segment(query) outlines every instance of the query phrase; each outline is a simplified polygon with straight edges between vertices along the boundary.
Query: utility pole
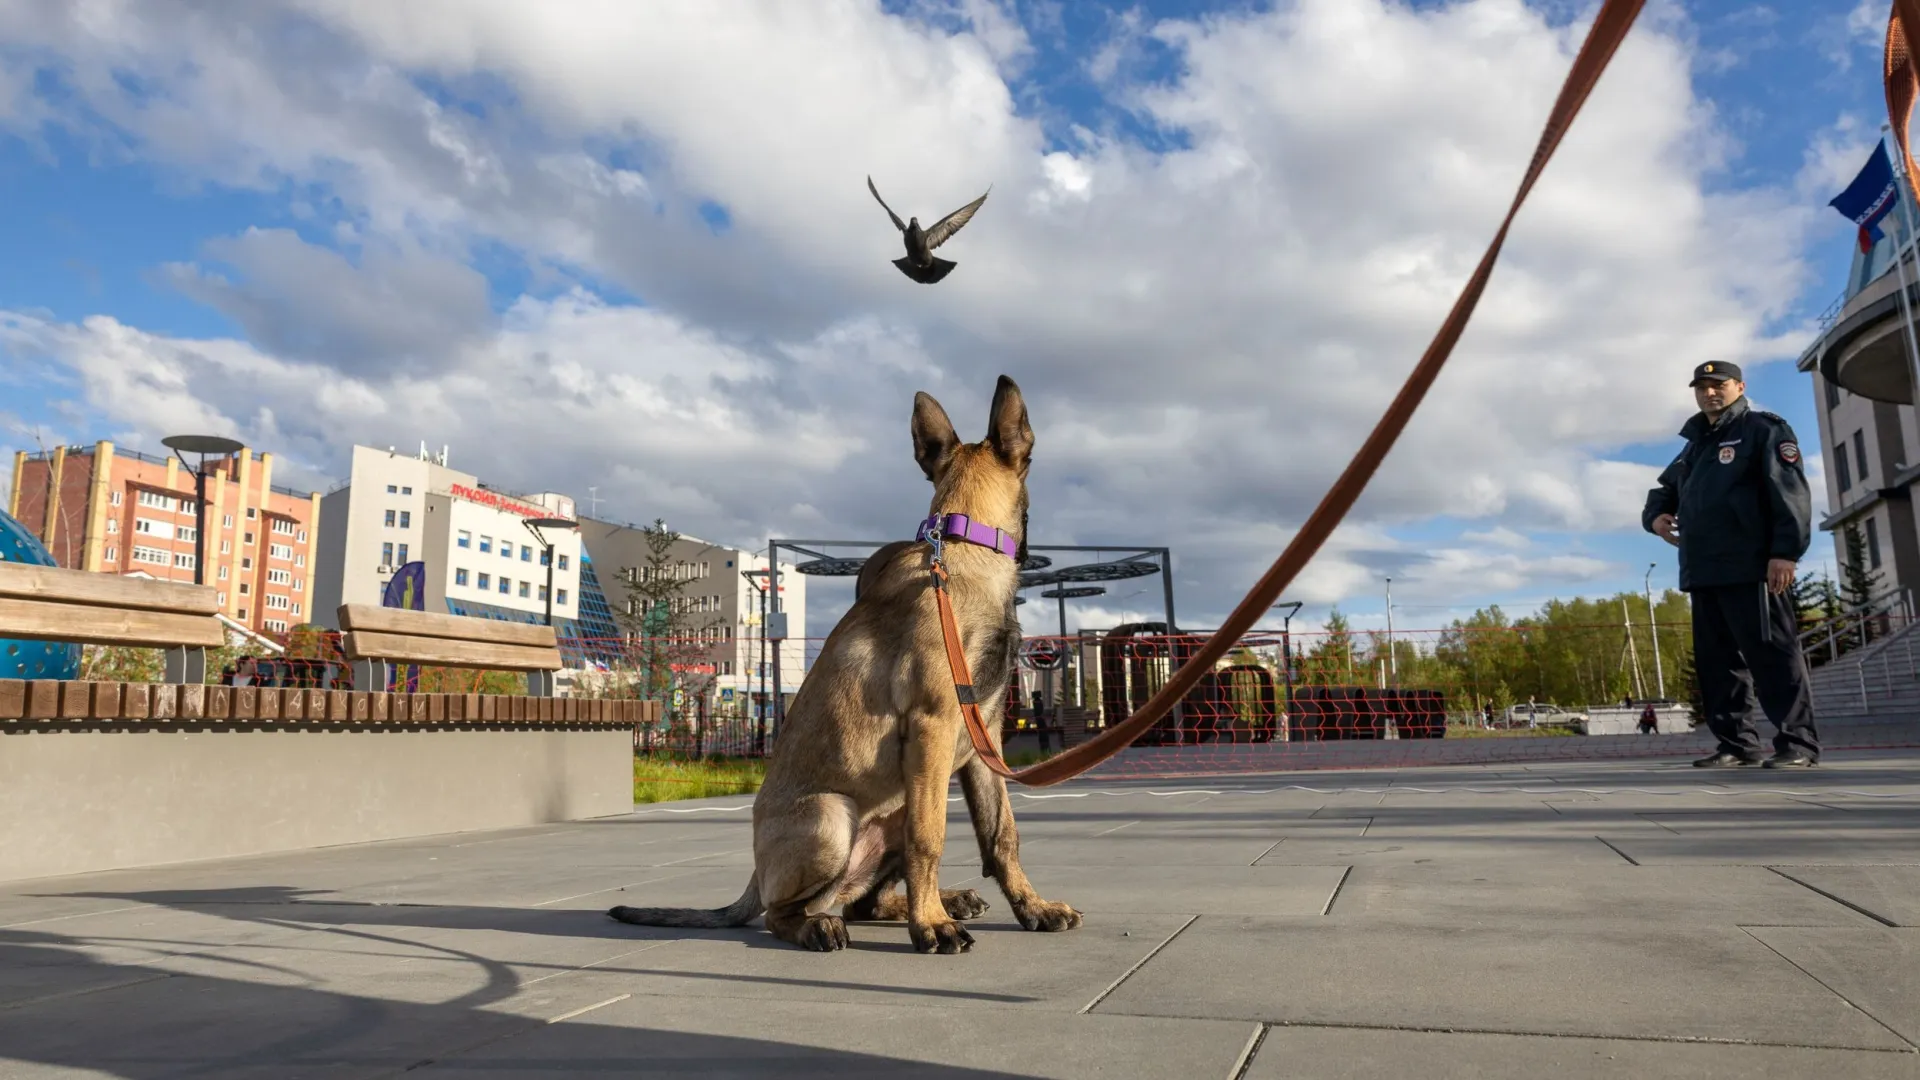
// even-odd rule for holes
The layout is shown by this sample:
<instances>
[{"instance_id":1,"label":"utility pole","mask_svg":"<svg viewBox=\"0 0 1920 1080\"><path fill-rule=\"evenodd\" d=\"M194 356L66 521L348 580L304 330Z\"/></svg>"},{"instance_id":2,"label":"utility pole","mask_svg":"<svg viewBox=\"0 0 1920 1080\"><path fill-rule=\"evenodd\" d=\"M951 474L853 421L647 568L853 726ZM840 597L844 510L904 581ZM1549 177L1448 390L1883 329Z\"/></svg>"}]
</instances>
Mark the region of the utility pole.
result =
<instances>
[{"instance_id":1,"label":"utility pole","mask_svg":"<svg viewBox=\"0 0 1920 1080\"><path fill-rule=\"evenodd\" d=\"M1646 696L1644 682L1639 663L1636 644L1633 635L1630 614L1624 595L1620 597L1626 634L1627 653L1632 667L1632 681L1637 697L1644 700Z\"/></svg>"},{"instance_id":2,"label":"utility pole","mask_svg":"<svg viewBox=\"0 0 1920 1080\"><path fill-rule=\"evenodd\" d=\"M756 753L765 755L768 708L766 693L767 685L767 638L768 588L756 579L763 576L770 576L770 571L742 571L742 576L758 590L760 603L759 634L759 658L756 668L756 676L759 688L756 705L756 718L755 739Z\"/></svg>"},{"instance_id":3,"label":"utility pole","mask_svg":"<svg viewBox=\"0 0 1920 1080\"><path fill-rule=\"evenodd\" d=\"M1650 575L1657 567L1657 563L1650 563L1644 583L1645 594L1649 609L1649 624L1653 650L1658 698L1662 701L1666 700L1666 695L1660 648L1658 642L1656 617L1650 587Z\"/></svg>"},{"instance_id":4,"label":"utility pole","mask_svg":"<svg viewBox=\"0 0 1920 1080\"><path fill-rule=\"evenodd\" d=\"M1386 613L1387 629L1386 633L1387 657L1387 672L1391 674L1395 683L1397 683L1397 660L1394 654L1393 641L1393 609L1391 595L1391 580L1389 576L1386 580ZM1383 676L1383 687L1386 685Z\"/></svg>"}]
</instances>

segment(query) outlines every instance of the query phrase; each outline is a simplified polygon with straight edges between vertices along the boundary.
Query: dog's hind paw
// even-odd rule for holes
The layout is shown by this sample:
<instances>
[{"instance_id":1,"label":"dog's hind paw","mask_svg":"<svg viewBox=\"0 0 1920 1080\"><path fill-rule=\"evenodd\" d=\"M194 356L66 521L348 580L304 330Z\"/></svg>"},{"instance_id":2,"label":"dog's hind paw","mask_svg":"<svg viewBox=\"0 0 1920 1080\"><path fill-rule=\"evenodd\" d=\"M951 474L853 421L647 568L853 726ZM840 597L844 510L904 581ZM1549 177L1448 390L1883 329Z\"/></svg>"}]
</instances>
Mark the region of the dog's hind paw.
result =
<instances>
[{"instance_id":1,"label":"dog's hind paw","mask_svg":"<svg viewBox=\"0 0 1920 1080\"><path fill-rule=\"evenodd\" d=\"M970 933L957 922L948 921L938 923L918 925L909 922L909 936L916 950L922 953L935 952L948 955L969 951L974 941Z\"/></svg>"},{"instance_id":2,"label":"dog's hind paw","mask_svg":"<svg viewBox=\"0 0 1920 1080\"><path fill-rule=\"evenodd\" d=\"M1045 901L1036 899L1015 907L1015 915L1026 930L1049 932L1059 932L1080 927L1083 914L1065 903Z\"/></svg>"},{"instance_id":3,"label":"dog's hind paw","mask_svg":"<svg viewBox=\"0 0 1920 1080\"><path fill-rule=\"evenodd\" d=\"M949 916L957 920L977 918L989 910L990 905L974 889L951 889L941 891L941 900L944 908Z\"/></svg>"},{"instance_id":4,"label":"dog's hind paw","mask_svg":"<svg viewBox=\"0 0 1920 1080\"><path fill-rule=\"evenodd\" d=\"M812 951L829 952L844 949L851 943L843 919L832 915L819 915L809 918L799 931L797 944Z\"/></svg>"}]
</instances>

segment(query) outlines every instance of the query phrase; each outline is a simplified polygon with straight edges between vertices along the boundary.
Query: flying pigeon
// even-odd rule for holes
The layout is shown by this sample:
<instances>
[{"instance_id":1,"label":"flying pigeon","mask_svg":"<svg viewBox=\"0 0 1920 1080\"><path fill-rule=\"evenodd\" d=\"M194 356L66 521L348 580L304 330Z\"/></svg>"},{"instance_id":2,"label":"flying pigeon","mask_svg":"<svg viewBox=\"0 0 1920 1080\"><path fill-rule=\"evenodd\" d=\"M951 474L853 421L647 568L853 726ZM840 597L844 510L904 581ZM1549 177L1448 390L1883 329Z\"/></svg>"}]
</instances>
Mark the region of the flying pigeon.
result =
<instances>
[{"instance_id":1,"label":"flying pigeon","mask_svg":"<svg viewBox=\"0 0 1920 1080\"><path fill-rule=\"evenodd\" d=\"M910 279L923 284L938 283L953 269L956 263L935 256L931 253L965 226L987 198L986 194L948 215L924 231L915 216L905 223L885 204L869 175L867 181L870 192L888 213L892 221L904 236L907 256L892 261Z\"/></svg>"}]
</instances>

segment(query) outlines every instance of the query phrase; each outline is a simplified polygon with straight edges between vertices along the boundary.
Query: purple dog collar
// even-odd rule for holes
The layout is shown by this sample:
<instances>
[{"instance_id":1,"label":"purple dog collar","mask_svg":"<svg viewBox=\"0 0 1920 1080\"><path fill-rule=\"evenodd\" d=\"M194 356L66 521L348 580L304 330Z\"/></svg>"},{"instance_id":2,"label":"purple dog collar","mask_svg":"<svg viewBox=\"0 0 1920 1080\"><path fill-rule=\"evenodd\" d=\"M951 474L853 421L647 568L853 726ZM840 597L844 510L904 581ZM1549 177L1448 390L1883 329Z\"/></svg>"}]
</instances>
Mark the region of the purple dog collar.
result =
<instances>
[{"instance_id":1,"label":"purple dog collar","mask_svg":"<svg viewBox=\"0 0 1920 1080\"><path fill-rule=\"evenodd\" d=\"M1018 544L1014 537L1000 529L974 521L964 514L933 515L921 523L916 534L916 541L955 539L994 549L1010 558L1017 558Z\"/></svg>"}]
</instances>

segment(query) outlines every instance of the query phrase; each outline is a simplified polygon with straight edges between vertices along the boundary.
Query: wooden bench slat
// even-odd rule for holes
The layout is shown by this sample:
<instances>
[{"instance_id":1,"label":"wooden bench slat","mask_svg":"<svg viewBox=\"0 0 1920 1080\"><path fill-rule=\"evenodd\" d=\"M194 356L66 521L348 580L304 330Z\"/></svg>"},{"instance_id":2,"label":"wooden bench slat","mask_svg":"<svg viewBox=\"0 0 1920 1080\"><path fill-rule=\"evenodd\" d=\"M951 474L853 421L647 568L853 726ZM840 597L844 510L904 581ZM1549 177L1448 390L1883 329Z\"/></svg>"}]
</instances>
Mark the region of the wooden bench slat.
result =
<instances>
[{"instance_id":1,"label":"wooden bench slat","mask_svg":"<svg viewBox=\"0 0 1920 1080\"><path fill-rule=\"evenodd\" d=\"M154 610L118 609L89 605L0 597L0 636L57 641L147 647L219 647L225 643L225 632L220 622L208 615L171 613Z\"/></svg>"},{"instance_id":2,"label":"wooden bench slat","mask_svg":"<svg viewBox=\"0 0 1920 1080\"><path fill-rule=\"evenodd\" d=\"M376 659L388 662L462 668L515 671L558 670L563 664L557 647L539 648L483 642L464 642L438 638L350 630L342 636L343 652L348 660Z\"/></svg>"},{"instance_id":3,"label":"wooden bench slat","mask_svg":"<svg viewBox=\"0 0 1920 1080\"><path fill-rule=\"evenodd\" d=\"M533 648L557 648L557 639L553 628L545 625L417 611L362 604L347 604L337 610L342 631L369 631L379 633Z\"/></svg>"},{"instance_id":4,"label":"wooden bench slat","mask_svg":"<svg viewBox=\"0 0 1920 1080\"><path fill-rule=\"evenodd\" d=\"M10 562L0 562L0 598L67 604L125 608L185 615L212 616L219 610L216 590L212 587Z\"/></svg>"}]
</instances>

